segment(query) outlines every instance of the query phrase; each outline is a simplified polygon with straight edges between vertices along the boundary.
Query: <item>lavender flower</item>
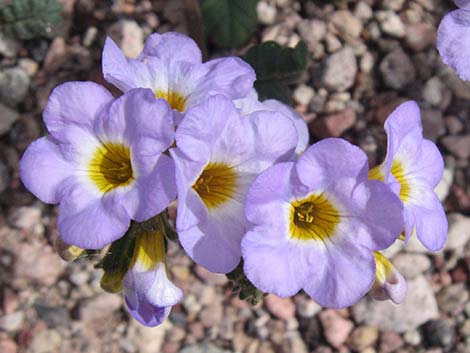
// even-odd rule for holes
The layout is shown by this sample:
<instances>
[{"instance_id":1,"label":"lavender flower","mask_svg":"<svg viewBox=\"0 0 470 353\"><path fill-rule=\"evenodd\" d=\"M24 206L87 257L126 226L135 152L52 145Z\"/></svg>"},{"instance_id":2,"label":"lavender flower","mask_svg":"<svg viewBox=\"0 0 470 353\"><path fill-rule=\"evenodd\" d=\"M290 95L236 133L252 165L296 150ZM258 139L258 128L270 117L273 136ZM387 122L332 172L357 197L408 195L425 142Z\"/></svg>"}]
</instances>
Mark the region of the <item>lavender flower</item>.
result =
<instances>
[{"instance_id":1,"label":"lavender flower","mask_svg":"<svg viewBox=\"0 0 470 353\"><path fill-rule=\"evenodd\" d=\"M179 121L181 113L215 94L222 94L232 99L236 99L244 97L252 87L255 79L255 74L252 68L241 59L234 57L216 59L203 63L200 50L192 39L180 33L171 32L163 34L152 34L147 40L141 54L135 59L127 59L111 39L107 38L103 52L103 59L102 63L104 76L106 80L125 92L133 88L143 87L152 89L156 97L165 99L175 111Z\"/></svg>"},{"instance_id":2,"label":"lavender flower","mask_svg":"<svg viewBox=\"0 0 470 353\"><path fill-rule=\"evenodd\" d=\"M367 157L360 149L341 139L332 138L323 140L308 148L296 162L280 163L270 168L257 177L250 188L246 200L245 212L251 227L242 240L242 253L244 261L244 270L248 278L258 289L284 297L294 295L302 288L321 306L339 308L351 305L367 293L373 284L376 272L373 251L386 248L392 244L399 234L403 226L400 201L383 183L367 180L368 166Z\"/></svg>"},{"instance_id":3,"label":"lavender flower","mask_svg":"<svg viewBox=\"0 0 470 353\"><path fill-rule=\"evenodd\" d=\"M174 180L174 166L172 160L161 152L168 149L173 142L174 135L171 111L165 101L155 99L151 90L139 89L130 91L115 101L105 88L91 82L70 82L57 87L51 95L43 115L45 124L50 134L33 142L24 153L19 166L21 179L26 187L43 202L54 204L59 203L58 228L63 241L69 244L88 249L101 248L119 238L126 232L131 220L144 221L165 209L176 195Z\"/></svg>"},{"instance_id":4,"label":"lavender flower","mask_svg":"<svg viewBox=\"0 0 470 353\"><path fill-rule=\"evenodd\" d=\"M389 260L379 252L374 252L374 254L376 265L376 272L375 281L371 291L372 297L377 300L385 300L389 299L398 304L402 302L405 298L407 287L404 277L400 274Z\"/></svg>"},{"instance_id":5,"label":"lavender flower","mask_svg":"<svg viewBox=\"0 0 470 353\"><path fill-rule=\"evenodd\" d=\"M193 260L211 271L225 273L232 271L240 261L240 244L247 223L244 217L243 204L248 187L257 174L277 162L287 160L293 156L298 139L294 124L282 114L274 112L259 111L242 118L232 102L223 96L217 95L188 111L176 132L176 148L170 151L175 161L178 196L177 229L181 243Z\"/></svg>"},{"instance_id":6,"label":"lavender flower","mask_svg":"<svg viewBox=\"0 0 470 353\"><path fill-rule=\"evenodd\" d=\"M123 279L123 285L125 301L130 313L137 321L146 326L155 326L160 324L167 318L171 311L171 307L179 302L183 296L181 290L172 283L167 277L165 261L165 251L164 238L161 231L155 231L141 234L137 237L130 269Z\"/></svg>"},{"instance_id":7,"label":"lavender flower","mask_svg":"<svg viewBox=\"0 0 470 353\"><path fill-rule=\"evenodd\" d=\"M265 111L280 112L292 120L296 128L298 136L298 143L295 151L299 156L308 146L310 137L308 127L301 114L300 114L290 107L283 103L274 99L269 99L262 102L258 100L258 95L254 87L245 98L233 101L234 103L239 110L242 116L248 115L256 111Z\"/></svg>"},{"instance_id":8,"label":"lavender flower","mask_svg":"<svg viewBox=\"0 0 470 353\"><path fill-rule=\"evenodd\" d=\"M443 61L448 65L454 69L463 80L470 80L470 67L469 63L470 59L470 1L466 0L454 0L455 4L460 8L449 13L443 18L438 28L437 43L438 49Z\"/></svg>"},{"instance_id":9,"label":"lavender flower","mask_svg":"<svg viewBox=\"0 0 470 353\"><path fill-rule=\"evenodd\" d=\"M422 129L419 106L411 100L399 106L387 119L384 126L388 137L387 153L384 162L370 171L370 178L386 182L399 196L404 206L404 218L405 222L404 233L405 239L409 238L412 233L416 233L420 241L431 251L436 251L442 248L446 240L448 227L446 216L440 201L434 191L442 176L444 167L443 159L436 145L422 136Z\"/></svg>"}]
</instances>

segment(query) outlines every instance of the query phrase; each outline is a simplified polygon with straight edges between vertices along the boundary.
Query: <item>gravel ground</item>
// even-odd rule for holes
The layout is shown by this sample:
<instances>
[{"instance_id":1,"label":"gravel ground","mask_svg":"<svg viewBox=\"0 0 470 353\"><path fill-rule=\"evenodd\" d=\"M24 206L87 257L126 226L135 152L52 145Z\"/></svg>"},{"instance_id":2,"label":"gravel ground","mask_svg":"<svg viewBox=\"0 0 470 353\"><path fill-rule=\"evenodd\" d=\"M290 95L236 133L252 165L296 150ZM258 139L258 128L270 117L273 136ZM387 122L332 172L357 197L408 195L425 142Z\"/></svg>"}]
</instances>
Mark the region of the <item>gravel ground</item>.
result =
<instances>
[{"instance_id":1,"label":"gravel ground","mask_svg":"<svg viewBox=\"0 0 470 353\"><path fill-rule=\"evenodd\" d=\"M129 57L139 54L147 34L172 30L188 33L182 0L116 0L112 1L62 0L64 21L57 36L50 40L16 41L0 37L0 353L29 352L33 353L60 352L220 353L225 352L261 353L341 353L470 352L470 302L469 298L470 256L470 85L463 82L441 62L435 47L436 29L441 17L454 6L450 0L368 0L343 2L339 6L326 1L265 0L258 5L259 30L249 45L238 50L209 50L211 56L240 55L252 44L269 39L292 47L302 38L310 48L308 69L293 90L295 106L309 124L313 141L329 136L341 136L364 148L373 166L384 157L385 139L382 124L392 109L405 100L416 99L422 108L425 137L436 142L445 156L446 171L437 191L446 208L449 221L449 239L443 252L431 254L413 240L405 250L399 243L386 252L408 280L408 293L405 302L398 306L365 298L350 309L338 310L323 309L302 293L288 300L269 295L255 308L235 298L225 277L212 274L192 264L180 249L171 246L168 258L171 275L186 293L183 302L175 307L168 322L156 328L144 328L126 315L121 296L102 292L99 285L101 273L87 261L65 263L55 254L51 244L57 233L55 225L57 209L41 203L25 190L18 178L18 161L26 146L45 132L40 116L52 88L63 82L73 80L90 80L103 83L100 66L101 49L106 35L113 36Z\"/></svg>"}]
</instances>

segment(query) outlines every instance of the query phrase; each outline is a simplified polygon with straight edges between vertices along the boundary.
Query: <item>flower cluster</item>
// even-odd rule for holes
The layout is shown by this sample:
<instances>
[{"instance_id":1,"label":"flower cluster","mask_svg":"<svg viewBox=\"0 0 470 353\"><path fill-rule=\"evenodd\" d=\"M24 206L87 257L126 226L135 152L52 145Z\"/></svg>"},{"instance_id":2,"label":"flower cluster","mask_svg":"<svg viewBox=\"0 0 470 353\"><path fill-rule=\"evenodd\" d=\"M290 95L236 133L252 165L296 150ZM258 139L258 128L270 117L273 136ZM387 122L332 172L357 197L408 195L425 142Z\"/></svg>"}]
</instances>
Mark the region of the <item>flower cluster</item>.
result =
<instances>
[{"instance_id":1,"label":"flower cluster","mask_svg":"<svg viewBox=\"0 0 470 353\"><path fill-rule=\"evenodd\" d=\"M299 114L289 107L275 100L260 101L253 87L255 76L253 69L239 58L231 57L202 62L200 50L192 40L178 33L151 34L138 58L128 60L110 38L106 40L103 55L104 78L124 93L116 99L103 87L91 82L70 82L57 87L51 94L43 116L49 135L31 143L20 161L20 175L25 186L44 203L59 204L58 226L63 246L85 249L101 249L111 244L110 253L121 267L105 270L101 286L112 293L122 291L129 311L136 320L147 326L157 326L168 316L172 306L181 301L182 291L169 280L166 264L166 228L172 223L165 211L172 201L177 200L176 233L183 248L195 262L214 272L228 274L241 267L246 282L264 292L290 297L302 289L323 306L337 308L351 305L369 292L377 299L403 300L407 284L381 252L402 236L405 242L415 234L426 247L435 251L442 247L446 239L447 225L443 209L433 190L442 176L443 160L435 145L423 138L419 108L414 102L404 103L384 123L389 145L384 162L370 171L365 153L347 141L336 138L325 139L310 146L307 125ZM116 259L121 242L126 243L122 256Z\"/></svg>"}]
</instances>

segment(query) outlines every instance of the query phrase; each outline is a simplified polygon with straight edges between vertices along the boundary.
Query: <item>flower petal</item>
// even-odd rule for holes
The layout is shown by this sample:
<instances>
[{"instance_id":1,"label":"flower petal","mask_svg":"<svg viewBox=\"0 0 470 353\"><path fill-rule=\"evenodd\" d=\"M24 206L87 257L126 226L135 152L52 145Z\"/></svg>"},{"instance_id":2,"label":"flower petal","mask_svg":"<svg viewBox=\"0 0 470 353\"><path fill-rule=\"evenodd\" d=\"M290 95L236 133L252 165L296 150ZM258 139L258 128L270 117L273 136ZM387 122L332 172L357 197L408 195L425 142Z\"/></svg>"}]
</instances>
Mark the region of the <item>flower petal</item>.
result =
<instances>
[{"instance_id":1,"label":"flower petal","mask_svg":"<svg viewBox=\"0 0 470 353\"><path fill-rule=\"evenodd\" d=\"M447 238L448 224L446 216L441 203L436 194L431 189L426 193L429 194L428 201L423 206L417 205L410 206L411 212L413 213L415 220L416 234L425 247L431 251L438 251L443 247Z\"/></svg>"},{"instance_id":2,"label":"flower petal","mask_svg":"<svg viewBox=\"0 0 470 353\"><path fill-rule=\"evenodd\" d=\"M161 307L155 306L144 300L140 300L133 302L130 301L126 295L125 300L129 312L133 317L136 320L143 325L149 327L154 327L164 322L169 315L171 311L171 306L167 307Z\"/></svg>"},{"instance_id":3,"label":"flower petal","mask_svg":"<svg viewBox=\"0 0 470 353\"><path fill-rule=\"evenodd\" d=\"M372 297L377 300L387 300L389 299L396 304L400 303L405 299L407 288L406 282L404 278L396 269L388 259L378 252L374 253L376 265L376 276L374 284L370 292Z\"/></svg>"},{"instance_id":4,"label":"flower petal","mask_svg":"<svg viewBox=\"0 0 470 353\"><path fill-rule=\"evenodd\" d=\"M455 70L462 80L470 80L470 67L468 64L470 56L470 10L470 5L467 3L464 10L459 9L451 12L443 18L439 26L437 36L437 47L444 63L450 66ZM463 1L459 1L458 5L463 5Z\"/></svg>"},{"instance_id":5,"label":"flower petal","mask_svg":"<svg viewBox=\"0 0 470 353\"><path fill-rule=\"evenodd\" d=\"M109 194L102 198L90 192L76 181L64 195L59 207L58 224L58 229L62 238L66 243L86 249L100 249L118 239L124 235L129 226L130 221L122 205L117 205L112 203Z\"/></svg>"},{"instance_id":6,"label":"flower petal","mask_svg":"<svg viewBox=\"0 0 470 353\"><path fill-rule=\"evenodd\" d=\"M327 244L327 250L324 261L324 269L320 271L312 271L304 288L305 292L311 296L321 306L333 308L342 308L353 305L368 292L374 282L375 274L375 263L373 254L370 250L353 242L347 241L339 241L332 244Z\"/></svg>"},{"instance_id":7,"label":"flower petal","mask_svg":"<svg viewBox=\"0 0 470 353\"><path fill-rule=\"evenodd\" d=\"M467 10L470 10L470 2L467 0L454 0L455 3L459 8Z\"/></svg>"},{"instance_id":8,"label":"flower petal","mask_svg":"<svg viewBox=\"0 0 470 353\"><path fill-rule=\"evenodd\" d=\"M351 223L351 229L353 233L350 234L349 240L375 251L389 247L398 238L404 227L403 212L403 205L399 198L383 183L378 181L370 180L358 184L354 179L348 178L342 178L333 182L326 190L333 195L341 203L345 210L346 214L341 215Z\"/></svg>"},{"instance_id":9,"label":"flower petal","mask_svg":"<svg viewBox=\"0 0 470 353\"><path fill-rule=\"evenodd\" d=\"M93 125L102 111L113 99L112 95L103 87L95 83L89 82L67 82L55 88L51 94L43 114L44 122L49 132L56 138L60 139L59 134L71 126L75 126L92 132Z\"/></svg>"},{"instance_id":10,"label":"flower petal","mask_svg":"<svg viewBox=\"0 0 470 353\"><path fill-rule=\"evenodd\" d=\"M226 57L224 58L210 60L203 65L207 69L208 73L200 89L203 92L215 94L217 93L222 94L233 100L245 97L253 86L256 76L252 67L240 58L234 57Z\"/></svg>"},{"instance_id":11,"label":"flower petal","mask_svg":"<svg viewBox=\"0 0 470 353\"><path fill-rule=\"evenodd\" d=\"M178 232L180 242L190 257L197 263L212 272L221 273L227 273L236 268L240 261L241 255L240 245L245 229L245 222L243 217L239 216L243 214L242 205L232 199L218 209L208 213L207 217L204 221L200 221L195 227L182 231Z\"/></svg>"},{"instance_id":12,"label":"flower petal","mask_svg":"<svg viewBox=\"0 0 470 353\"><path fill-rule=\"evenodd\" d=\"M195 41L186 35L176 32L166 32L168 33L161 34L155 33L149 36L145 42L144 48L138 59L140 60L144 60L148 57L158 57L163 59L179 61L184 61L196 64L202 63L202 55L200 50Z\"/></svg>"},{"instance_id":13,"label":"flower petal","mask_svg":"<svg viewBox=\"0 0 470 353\"><path fill-rule=\"evenodd\" d=\"M263 292L268 293L272 293L282 297L286 297L294 295L303 287L306 285L307 275L310 271L310 265L303 256L302 249L286 242L272 242L272 244L267 244L265 240L274 237L274 233L278 234L277 230L272 227L256 227L245 234L242 243L242 251L244 262L244 272L249 280L259 289Z\"/></svg>"},{"instance_id":14,"label":"flower petal","mask_svg":"<svg viewBox=\"0 0 470 353\"><path fill-rule=\"evenodd\" d=\"M135 77L133 77L132 67L129 65L128 61L121 50L111 38L107 36L102 55L102 66L103 76L105 80L117 87L124 92L130 89L138 87L135 83Z\"/></svg>"},{"instance_id":15,"label":"flower petal","mask_svg":"<svg viewBox=\"0 0 470 353\"><path fill-rule=\"evenodd\" d=\"M332 176L343 177L349 177L361 180L366 180L368 171L368 162L367 157L363 151L359 148L342 139L336 138L328 138L320 141L311 146L302 154L297 163L296 169L301 181L312 190L324 187L330 183Z\"/></svg>"},{"instance_id":16,"label":"flower petal","mask_svg":"<svg viewBox=\"0 0 470 353\"><path fill-rule=\"evenodd\" d=\"M300 154L306 150L309 144L310 138L309 133L308 126L301 114L296 111L287 105L274 99L270 99L262 102L262 105L269 110L273 111L277 111L282 113L291 119L295 125L297 132L298 138L298 142L295 153Z\"/></svg>"},{"instance_id":17,"label":"flower petal","mask_svg":"<svg viewBox=\"0 0 470 353\"><path fill-rule=\"evenodd\" d=\"M406 173L414 179L418 179L427 183L430 188L435 188L442 178L444 167L443 157L435 144L431 141L427 140L423 140L418 158L414 162L407 166Z\"/></svg>"},{"instance_id":18,"label":"flower petal","mask_svg":"<svg viewBox=\"0 0 470 353\"><path fill-rule=\"evenodd\" d=\"M46 203L55 204L60 202L61 196L61 185L67 179L71 177L74 171L74 167L65 159L61 153L58 145L49 137L43 137L33 142L27 149L23 155L19 163L19 171L21 179L26 188L42 201Z\"/></svg>"}]
</instances>

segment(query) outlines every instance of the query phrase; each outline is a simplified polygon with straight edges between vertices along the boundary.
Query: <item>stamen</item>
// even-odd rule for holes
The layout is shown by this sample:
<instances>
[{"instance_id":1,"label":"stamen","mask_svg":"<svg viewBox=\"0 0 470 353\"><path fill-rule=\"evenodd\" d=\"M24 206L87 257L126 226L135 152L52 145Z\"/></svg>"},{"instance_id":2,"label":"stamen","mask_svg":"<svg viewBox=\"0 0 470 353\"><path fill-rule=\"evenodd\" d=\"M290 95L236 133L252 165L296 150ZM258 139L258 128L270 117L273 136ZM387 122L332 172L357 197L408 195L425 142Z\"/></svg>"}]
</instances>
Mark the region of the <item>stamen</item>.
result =
<instances>
[{"instance_id":1,"label":"stamen","mask_svg":"<svg viewBox=\"0 0 470 353\"><path fill-rule=\"evenodd\" d=\"M237 178L235 171L227 165L223 163L209 163L205 168L193 186L193 188L198 194L208 209L213 209L223 204L233 197L235 191Z\"/></svg>"},{"instance_id":2,"label":"stamen","mask_svg":"<svg viewBox=\"0 0 470 353\"><path fill-rule=\"evenodd\" d=\"M175 91L170 91L158 90L154 92L156 98L161 98L166 100L172 109L174 109L180 112L184 111L186 107L186 99L188 99L181 94Z\"/></svg>"},{"instance_id":3,"label":"stamen","mask_svg":"<svg viewBox=\"0 0 470 353\"><path fill-rule=\"evenodd\" d=\"M319 240L324 241L333 235L336 227L340 220L339 212L325 196L323 193L318 195L312 195L304 199L292 202L291 207L290 232L291 238L304 241L311 240Z\"/></svg>"},{"instance_id":4,"label":"stamen","mask_svg":"<svg viewBox=\"0 0 470 353\"><path fill-rule=\"evenodd\" d=\"M131 183L134 179L130 156L130 149L125 145L118 143L104 143L97 148L92 159L89 164L88 172L89 177L101 192L106 193L118 187L125 186Z\"/></svg>"}]
</instances>

